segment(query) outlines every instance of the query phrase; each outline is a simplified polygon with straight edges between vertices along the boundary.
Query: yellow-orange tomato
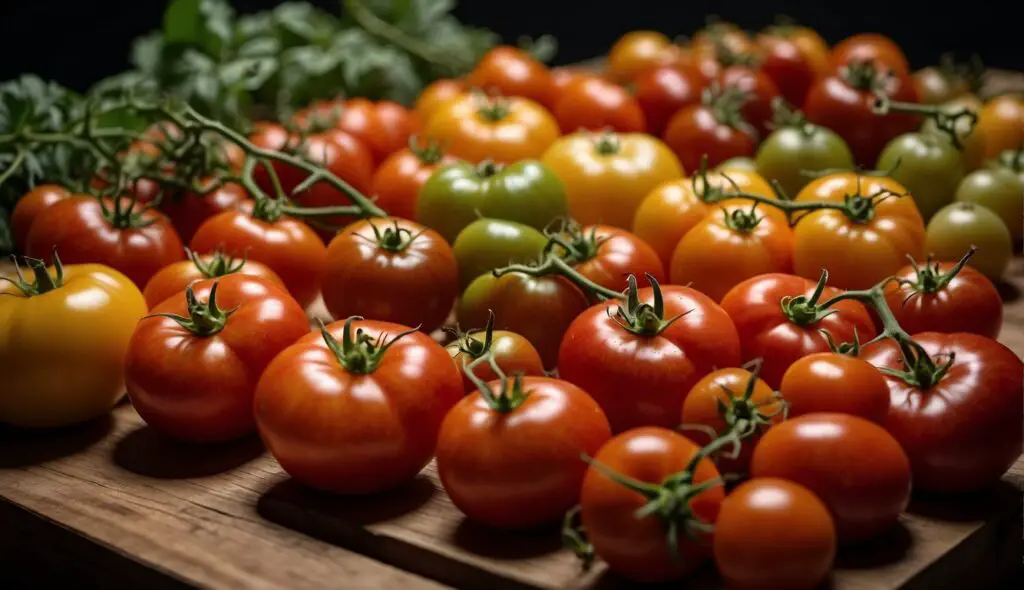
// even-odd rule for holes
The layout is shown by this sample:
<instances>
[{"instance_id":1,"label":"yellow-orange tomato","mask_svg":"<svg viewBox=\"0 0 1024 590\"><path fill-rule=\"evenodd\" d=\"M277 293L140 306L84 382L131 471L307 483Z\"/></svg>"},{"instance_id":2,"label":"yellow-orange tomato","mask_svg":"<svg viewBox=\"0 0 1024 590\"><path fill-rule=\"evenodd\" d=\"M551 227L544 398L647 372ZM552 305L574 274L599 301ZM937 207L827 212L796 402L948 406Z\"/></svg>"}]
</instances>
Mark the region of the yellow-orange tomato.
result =
<instances>
[{"instance_id":1,"label":"yellow-orange tomato","mask_svg":"<svg viewBox=\"0 0 1024 590\"><path fill-rule=\"evenodd\" d=\"M559 127L553 116L541 105L529 99L518 97L491 97L478 93L465 93L440 105L427 122L425 128L425 136L441 143L453 157L476 163L487 159L502 163L512 163L522 159L537 158L560 136Z\"/></svg>"},{"instance_id":2,"label":"yellow-orange tomato","mask_svg":"<svg viewBox=\"0 0 1024 590\"><path fill-rule=\"evenodd\" d=\"M527 52L517 47L499 46L488 51L466 78L467 87L477 89L489 94L528 98L548 108L552 106L554 90L550 72L544 64L535 59Z\"/></svg>"},{"instance_id":3,"label":"yellow-orange tomato","mask_svg":"<svg viewBox=\"0 0 1024 590\"><path fill-rule=\"evenodd\" d=\"M632 31L622 36L612 47L608 55L607 66L608 73L612 79L621 82L630 81L638 74L648 69L662 65L668 60L671 54L672 41L662 33L653 31Z\"/></svg>"},{"instance_id":4,"label":"yellow-orange tomato","mask_svg":"<svg viewBox=\"0 0 1024 590\"><path fill-rule=\"evenodd\" d=\"M664 143L648 135L635 133L614 133L598 134L587 132L580 132L557 139L544 154L541 160L556 173L565 186L571 216L582 225L602 224L630 230L636 211L644 197L660 183L682 177L684 172L677 159Z\"/></svg>"},{"instance_id":5,"label":"yellow-orange tomato","mask_svg":"<svg viewBox=\"0 0 1024 590\"><path fill-rule=\"evenodd\" d=\"M1005 150L1019 149L1024 143L1024 95L1011 95L1007 94L996 97L987 102L981 110L974 134L980 136L982 162L995 159Z\"/></svg>"},{"instance_id":6,"label":"yellow-orange tomato","mask_svg":"<svg viewBox=\"0 0 1024 590\"><path fill-rule=\"evenodd\" d=\"M414 110L420 121L428 121L437 109L446 102L465 92L467 86L463 80L453 79L438 79L427 86L416 99L414 106Z\"/></svg>"},{"instance_id":7,"label":"yellow-orange tomato","mask_svg":"<svg viewBox=\"0 0 1024 590\"><path fill-rule=\"evenodd\" d=\"M898 271L905 265L908 255L918 261L924 257L925 227L916 205L903 186L888 177L860 176L850 171L819 178L807 185L796 197L796 201L824 201L841 204L849 197L871 198L871 204L860 217L856 218L841 210L823 209L798 216L794 232L794 270L797 275L816 280L826 268L829 273L829 285L843 289L865 289Z\"/></svg>"}]
</instances>

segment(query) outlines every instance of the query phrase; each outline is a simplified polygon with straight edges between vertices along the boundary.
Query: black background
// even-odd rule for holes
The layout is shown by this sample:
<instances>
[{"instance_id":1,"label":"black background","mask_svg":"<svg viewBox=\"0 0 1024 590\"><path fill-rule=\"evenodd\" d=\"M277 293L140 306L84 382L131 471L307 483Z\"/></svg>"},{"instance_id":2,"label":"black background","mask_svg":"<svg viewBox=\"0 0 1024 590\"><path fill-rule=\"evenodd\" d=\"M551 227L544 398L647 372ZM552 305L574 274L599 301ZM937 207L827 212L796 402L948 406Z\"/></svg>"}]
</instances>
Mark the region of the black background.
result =
<instances>
[{"instance_id":1,"label":"black background","mask_svg":"<svg viewBox=\"0 0 1024 590\"><path fill-rule=\"evenodd\" d=\"M964 56L977 52L989 66L1024 70L1024 21L1020 19L1022 2L1000 2L940 0L930 2L822 0L699 2L680 0L621 0L614 2L575 0L462 0L455 13L466 22L490 28L511 42L521 35L553 34L561 41L557 63L568 63L601 54L625 31L650 27L673 35L693 33L711 12L751 30L770 24L776 14L782 13L815 27L831 44L855 32L870 31L891 35L902 45L915 68L934 63L942 52L953 51ZM159 27L165 2L157 0L0 0L0 80L31 71L81 90L95 80L126 69L128 51L132 38ZM272 7L279 2L267 0L233 0L238 11L254 11ZM312 3L337 11L338 1L322 0Z\"/></svg>"}]
</instances>

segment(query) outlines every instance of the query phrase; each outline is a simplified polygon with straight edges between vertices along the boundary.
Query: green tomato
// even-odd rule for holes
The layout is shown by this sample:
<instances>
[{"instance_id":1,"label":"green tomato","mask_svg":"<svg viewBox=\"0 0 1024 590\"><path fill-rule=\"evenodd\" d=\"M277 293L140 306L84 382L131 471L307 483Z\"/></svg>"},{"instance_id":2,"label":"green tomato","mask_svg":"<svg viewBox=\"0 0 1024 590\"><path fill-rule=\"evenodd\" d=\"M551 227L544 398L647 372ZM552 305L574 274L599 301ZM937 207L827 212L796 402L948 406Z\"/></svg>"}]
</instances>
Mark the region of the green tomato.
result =
<instances>
[{"instance_id":1,"label":"green tomato","mask_svg":"<svg viewBox=\"0 0 1024 590\"><path fill-rule=\"evenodd\" d=\"M728 159L716 166L715 169L719 171L727 169L739 169L757 172L756 163L752 158L740 156Z\"/></svg>"},{"instance_id":2,"label":"green tomato","mask_svg":"<svg viewBox=\"0 0 1024 590\"><path fill-rule=\"evenodd\" d=\"M454 241L453 250L458 265L461 287L464 288L479 276L497 268L513 263L524 263L536 261L541 255L548 242L547 237L541 232L527 225L515 222L497 219L483 218L472 222L461 231Z\"/></svg>"},{"instance_id":3,"label":"green tomato","mask_svg":"<svg viewBox=\"0 0 1024 590\"><path fill-rule=\"evenodd\" d=\"M1019 150L1004 150L1000 155L994 167L1006 169L1013 173L1024 183L1024 144Z\"/></svg>"},{"instance_id":4,"label":"green tomato","mask_svg":"<svg viewBox=\"0 0 1024 590\"><path fill-rule=\"evenodd\" d=\"M826 128L810 124L803 124L799 126L787 126L778 128L769 135L761 145L756 155L756 171L768 181L776 180L789 196L794 196L813 179L812 173L835 169L850 170L854 165L852 153L843 139L836 133Z\"/></svg>"},{"instance_id":5,"label":"green tomato","mask_svg":"<svg viewBox=\"0 0 1024 590\"><path fill-rule=\"evenodd\" d=\"M876 165L879 170L891 170L889 176L907 188L925 221L931 218L938 210L952 202L957 188L965 173L963 161L960 153L947 138L929 133L915 132L898 136L889 142L883 150Z\"/></svg>"},{"instance_id":6,"label":"green tomato","mask_svg":"<svg viewBox=\"0 0 1024 590\"><path fill-rule=\"evenodd\" d=\"M555 219L567 215L568 207L564 186L552 170L536 160L524 160L507 166L486 162L477 165L461 162L440 169L431 176L420 190L417 206L417 221L436 230L451 244L461 230L480 217L503 219L519 222L541 230Z\"/></svg>"},{"instance_id":7,"label":"green tomato","mask_svg":"<svg viewBox=\"0 0 1024 590\"><path fill-rule=\"evenodd\" d=\"M1010 233L1000 218L988 208L969 202L957 202L942 208L933 217L926 228L926 251L940 261L957 261L973 246L978 249L967 263L994 281L998 281L1003 274L1012 256L1012 243Z\"/></svg>"},{"instance_id":8,"label":"green tomato","mask_svg":"<svg viewBox=\"0 0 1024 590\"><path fill-rule=\"evenodd\" d=\"M965 176L956 191L955 200L961 202L971 202L985 207L997 214L1009 230L1015 243L1020 241L1024 235L1024 181L1007 168L979 169Z\"/></svg>"}]
</instances>

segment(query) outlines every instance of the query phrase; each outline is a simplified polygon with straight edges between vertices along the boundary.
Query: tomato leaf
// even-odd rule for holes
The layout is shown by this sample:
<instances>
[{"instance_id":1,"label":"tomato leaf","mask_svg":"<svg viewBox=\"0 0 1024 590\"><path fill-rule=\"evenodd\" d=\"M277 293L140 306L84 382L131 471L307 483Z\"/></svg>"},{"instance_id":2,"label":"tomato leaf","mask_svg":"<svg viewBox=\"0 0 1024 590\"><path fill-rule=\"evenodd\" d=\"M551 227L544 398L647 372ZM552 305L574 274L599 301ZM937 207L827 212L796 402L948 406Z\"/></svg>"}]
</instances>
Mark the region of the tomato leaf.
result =
<instances>
[{"instance_id":1,"label":"tomato leaf","mask_svg":"<svg viewBox=\"0 0 1024 590\"><path fill-rule=\"evenodd\" d=\"M177 44L198 47L205 53L213 57L219 57L227 46L232 36L231 22L233 15L233 8L224 0L174 0L169 6L164 16L163 30L165 42L171 45Z\"/></svg>"}]
</instances>

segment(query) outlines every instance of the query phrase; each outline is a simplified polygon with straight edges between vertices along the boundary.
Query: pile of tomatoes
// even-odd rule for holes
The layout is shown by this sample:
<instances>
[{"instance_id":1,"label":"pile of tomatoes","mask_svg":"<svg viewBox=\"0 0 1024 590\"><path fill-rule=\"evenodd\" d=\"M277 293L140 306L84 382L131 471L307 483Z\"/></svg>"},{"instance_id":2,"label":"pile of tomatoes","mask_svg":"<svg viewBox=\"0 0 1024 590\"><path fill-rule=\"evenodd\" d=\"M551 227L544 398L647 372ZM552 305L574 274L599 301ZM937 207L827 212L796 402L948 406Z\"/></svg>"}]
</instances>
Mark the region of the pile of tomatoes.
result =
<instances>
[{"instance_id":1,"label":"pile of tomatoes","mask_svg":"<svg viewBox=\"0 0 1024 590\"><path fill-rule=\"evenodd\" d=\"M318 102L286 121L257 123L247 140L253 149L299 153L389 214L365 219L330 209L351 204L348 193L282 160L261 162L252 175L261 191L290 194L288 209L235 183L167 196L140 180L114 198L72 194L57 184L37 187L17 204L11 226L29 269L7 278L0 297L0 362L5 368L0 420L24 427L64 427L108 412L125 393L148 426L180 441L215 444L257 432L285 471L308 486L343 494L377 493L409 482L435 457L440 478L453 503L471 519L501 529L529 528L565 519L568 543L640 582L679 578L711 556L731 588L813 588L828 575L838 546L877 537L894 527L913 490L954 494L993 485L1022 453L1022 363L997 340L1004 310L996 286L1022 236L1024 97L1007 95L981 103L960 77L934 68L912 74L897 44L878 35L854 35L831 49L809 28L775 26L756 36L716 23L682 46L654 32L630 32L612 47L604 70L548 69L515 47L494 48L465 79L436 81L411 108L356 98ZM155 156L174 125L155 127L127 151ZM219 154L233 171L245 168L246 152L226 138ZM311 331L307 310L320 297L334 321ZM941 130L962 107L978 110L977 125L953 129ZM748 478L726 486L726 475Z\"/></svg>"}]
</instances>

